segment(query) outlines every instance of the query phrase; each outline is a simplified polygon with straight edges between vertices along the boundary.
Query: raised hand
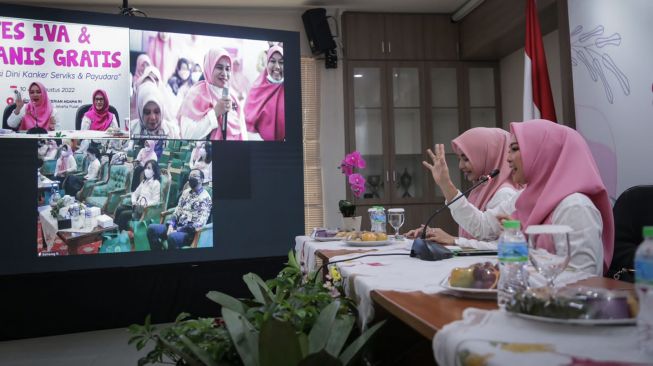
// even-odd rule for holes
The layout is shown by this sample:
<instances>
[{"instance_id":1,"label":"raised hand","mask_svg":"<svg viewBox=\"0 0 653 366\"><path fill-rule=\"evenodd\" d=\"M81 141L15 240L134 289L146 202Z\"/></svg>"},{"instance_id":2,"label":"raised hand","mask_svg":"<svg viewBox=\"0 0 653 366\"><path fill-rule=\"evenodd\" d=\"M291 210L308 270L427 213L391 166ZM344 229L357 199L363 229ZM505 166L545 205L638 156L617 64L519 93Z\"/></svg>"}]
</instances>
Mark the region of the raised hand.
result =
<instances>
[{"instance_id":1,"label":"raised hand","mask_svg":"<svg viewBox=\"0 0 653 366\"><path fill-rule=\"evenodd\" d=\"M433 178L442 191L445 197L448 201L454 198L457 193L457 189L453 184L450 177L447 163L445 157L445 150L443 144L435 144L435 153L428 148L427 152L432 162L423 161L423 165L430 171Z\"/></svg>"}]
</instances>

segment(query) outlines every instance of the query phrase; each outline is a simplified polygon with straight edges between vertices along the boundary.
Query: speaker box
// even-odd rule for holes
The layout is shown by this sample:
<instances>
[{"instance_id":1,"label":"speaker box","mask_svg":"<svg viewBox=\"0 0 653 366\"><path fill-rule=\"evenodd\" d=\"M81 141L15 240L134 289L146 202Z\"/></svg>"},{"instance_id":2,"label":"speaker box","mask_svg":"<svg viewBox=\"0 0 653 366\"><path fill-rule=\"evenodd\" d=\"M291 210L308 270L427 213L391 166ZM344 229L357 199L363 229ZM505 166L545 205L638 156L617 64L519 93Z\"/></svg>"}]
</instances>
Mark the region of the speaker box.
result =
<instances>
[{"instance_id":1,"label":"speaker box","mask_svg":"<svg viewBox=\"0 0 653 366\"><path fill-rule=\"evenodd\" d=\"M322 8L317 8L313 9L309 9L302 14L302 18L307 36L308 38L310 47L313 54L321 54L328 50L334 49L336 48L336 44L331 33L327 20L326 13L326 9Z\"/></svg>"}]
</instances>

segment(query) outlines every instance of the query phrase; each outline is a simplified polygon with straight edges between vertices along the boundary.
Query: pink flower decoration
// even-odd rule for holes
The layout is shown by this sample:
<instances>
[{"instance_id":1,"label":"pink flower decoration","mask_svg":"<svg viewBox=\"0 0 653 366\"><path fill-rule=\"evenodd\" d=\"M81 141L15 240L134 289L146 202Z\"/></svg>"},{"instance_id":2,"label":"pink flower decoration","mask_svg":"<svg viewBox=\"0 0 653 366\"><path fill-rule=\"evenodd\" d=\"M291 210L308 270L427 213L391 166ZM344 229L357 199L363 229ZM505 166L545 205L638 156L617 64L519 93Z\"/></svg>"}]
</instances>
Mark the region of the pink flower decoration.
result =
<instances>
[{"instance_id":1,"label":"pink flower decoration","mask_svg":"<svg viewBox=\"0 0 653 366\"><path fill-rule=\"evenodd\" d=\"M347 154L343 160L341 161L340 168L343 174L348 178L348 182L353 193L357 198L361 197L365 191L365 186L366 182L364 177L360 174L354 173L354 169L358 168L361 169L366 167L366 163L359 151L354 151L354 152Z\"/></svg>"},{"instance_id":2,"label":"pink flower decoration","mask_svg":"<svg viewBox=\"0 0 653 366\"><path fill-rule=\"evenodd\" d=\"M360 174L356 173L355 174L351 174L348 179L350 185L360 186L364 186L365 182L365 178Z\"/></svg>"}]
</instances>

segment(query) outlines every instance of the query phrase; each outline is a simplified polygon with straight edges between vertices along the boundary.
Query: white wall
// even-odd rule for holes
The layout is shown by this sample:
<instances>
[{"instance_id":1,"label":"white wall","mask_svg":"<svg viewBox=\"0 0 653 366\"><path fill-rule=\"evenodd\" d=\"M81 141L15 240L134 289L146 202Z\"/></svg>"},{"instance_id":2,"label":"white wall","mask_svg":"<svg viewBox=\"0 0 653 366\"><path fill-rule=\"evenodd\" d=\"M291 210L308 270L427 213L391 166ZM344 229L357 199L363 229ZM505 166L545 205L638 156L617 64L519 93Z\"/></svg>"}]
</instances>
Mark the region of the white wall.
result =
<instances>
[{"instance_id":1,"label":"white wall","mask_svg":"<svg viewBox=\"0 0 653 366\"><path fill-rule=\"evenodd\" d=\"M508 129L510 122L523 121L523 104L524 56L524 47L505 57L500 60L502 112L504 128ZM543 36L543 41L556 113L559 122L562 118L562 95L561 84L560 61L559 33L557 30Z\"/></svg>"}]
</instances>

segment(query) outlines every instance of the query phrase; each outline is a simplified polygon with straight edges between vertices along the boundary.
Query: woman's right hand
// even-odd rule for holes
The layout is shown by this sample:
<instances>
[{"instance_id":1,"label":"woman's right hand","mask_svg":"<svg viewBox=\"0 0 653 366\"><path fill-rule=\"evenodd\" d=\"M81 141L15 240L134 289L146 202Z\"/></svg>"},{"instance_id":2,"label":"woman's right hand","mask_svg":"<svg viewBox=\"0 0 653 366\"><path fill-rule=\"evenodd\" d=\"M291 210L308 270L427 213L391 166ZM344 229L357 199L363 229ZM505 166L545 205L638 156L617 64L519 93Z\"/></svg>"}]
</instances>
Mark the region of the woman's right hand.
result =
<instances>
[{"instance_id":1,"label":"woman's right hand","mask_svg":"<svg viewBox=\"0 0 653 366\"><path fill-rule=\"evenodd\" d=\"M19 114L25 103L24 102L24 101L20 95L18 95L15 101L16 108L15 108L14 112L17 116Z\"/></svg>"},{"instance_id":2,"label":"woman's right hand","mask_svg":"<svg viewBox=\"0 0 653 366\"><path fill-rule=\"evenodd\" d=\"M448 202L455 197L458 191L451 180L449 173L449 169L445 157L445 150L443 144L435 144L435 153L428 148L427 152L433 164L423 160L423 165L428 169L429 169L435 182L441 189Z\"/></svg>"},{"instance_id":3,"label":"woman's right hand","mask_svg":"<svg viewBox=\"0 0 653 366\"><path fill-rule=\"evenodd\" d=\"M231 108L231 100L229 99L219 99L214 107L214 110L218 118L224 114L225 113L229 112Z\"/></svg>"}]
</instances>

